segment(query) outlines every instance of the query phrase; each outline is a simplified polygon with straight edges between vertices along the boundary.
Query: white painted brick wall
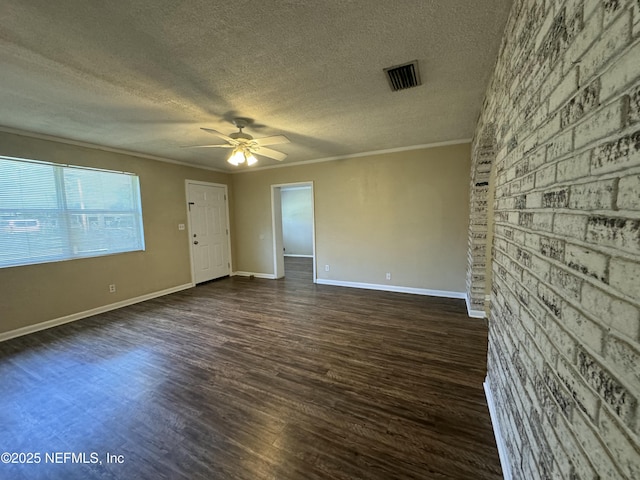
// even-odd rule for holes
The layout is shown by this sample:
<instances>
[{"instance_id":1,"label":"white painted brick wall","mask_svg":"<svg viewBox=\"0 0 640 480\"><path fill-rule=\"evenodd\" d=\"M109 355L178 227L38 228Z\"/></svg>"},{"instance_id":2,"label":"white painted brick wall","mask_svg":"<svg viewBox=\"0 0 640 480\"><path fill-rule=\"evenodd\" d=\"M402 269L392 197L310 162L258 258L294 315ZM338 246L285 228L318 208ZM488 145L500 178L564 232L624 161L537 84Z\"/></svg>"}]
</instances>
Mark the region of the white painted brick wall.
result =
<instances>
[{"instance_id":1,"label":"white painted brick wall","mask_svg":"<svg viewBox=\"0 0 640 480\"><path fill-rule=\"evenodd\" d=\"M491 290L488 377L496 402L514 478L630 478L640 477L640 0L515 0L503 43L476 131L471 171L486 174L486 154L481 168L479 152L492 152L496 194L493 246L484 257L470 249L469 272L478 264L491 263ZM483 215L484 204L479 199L472 199L475 215ZM469 238L475 239L471 224Z\"/></svg>"}]
</instances>

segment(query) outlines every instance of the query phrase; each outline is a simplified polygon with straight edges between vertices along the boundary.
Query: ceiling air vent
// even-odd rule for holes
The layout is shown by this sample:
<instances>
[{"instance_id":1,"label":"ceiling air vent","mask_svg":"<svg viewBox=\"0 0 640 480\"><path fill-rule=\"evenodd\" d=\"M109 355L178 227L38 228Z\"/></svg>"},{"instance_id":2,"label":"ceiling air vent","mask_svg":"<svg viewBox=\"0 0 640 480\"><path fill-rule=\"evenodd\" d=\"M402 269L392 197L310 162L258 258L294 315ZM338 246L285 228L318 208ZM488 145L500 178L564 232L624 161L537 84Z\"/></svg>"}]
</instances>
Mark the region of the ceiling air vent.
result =
<instances>
[{"instance_id":1,"label":"ceiling air vent","mask_svg":"<svg viewBox=\"0 0 640 480\"><path fill-rule=\"evenodd\" d=\"M383 69L387 76L388 81L392 91L397 91L418 86L421 85L420 77L417 60L406 64L391 67Z\"/></svg>"}]
</instances>

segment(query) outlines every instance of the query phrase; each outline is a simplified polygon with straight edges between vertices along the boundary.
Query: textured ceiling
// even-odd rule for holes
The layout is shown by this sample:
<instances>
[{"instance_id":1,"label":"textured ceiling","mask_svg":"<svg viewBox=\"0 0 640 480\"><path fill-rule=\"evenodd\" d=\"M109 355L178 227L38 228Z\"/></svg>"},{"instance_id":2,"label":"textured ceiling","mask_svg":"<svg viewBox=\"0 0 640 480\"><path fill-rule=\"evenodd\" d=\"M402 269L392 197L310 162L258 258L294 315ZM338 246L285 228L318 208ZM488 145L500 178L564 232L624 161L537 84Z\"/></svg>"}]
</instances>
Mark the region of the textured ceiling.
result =
<instances>
[{"instance_id":1,"label":"textured ceiling","mask_svg":"<svg viewBox=\"0 0 640 480\"><path fill-rule=\"evenodd\" d=\"M285 134L292 143L271 147L289 155L284 164L471 138L499 45L512 0L375 0L187 1L165 0L98 1L1 0L0 13L0 126L48 135L229 171L238 169L225 163L228 149L185 149L183 145L222 143L216 137L199 130L204 126L227 134L237 130L230 122L236 115L255 119L254 127L244 130L256 137ZM423 85L412 89L391 92L382 68L418 59ZM275 160L259 157L259 167L277 164Z\"/></svg>"}]
</instances>

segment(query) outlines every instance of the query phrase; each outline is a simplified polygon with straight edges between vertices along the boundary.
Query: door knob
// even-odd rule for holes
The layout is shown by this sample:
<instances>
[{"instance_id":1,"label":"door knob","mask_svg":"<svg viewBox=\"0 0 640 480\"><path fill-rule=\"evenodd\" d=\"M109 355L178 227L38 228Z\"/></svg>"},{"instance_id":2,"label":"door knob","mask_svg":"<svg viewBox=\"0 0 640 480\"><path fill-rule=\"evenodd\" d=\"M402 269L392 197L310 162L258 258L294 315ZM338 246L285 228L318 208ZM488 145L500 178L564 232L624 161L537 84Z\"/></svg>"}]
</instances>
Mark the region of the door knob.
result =
<instances>
[{"instance_id":1,"label":"door knob","mask_svg":"<svg viewBox=\"0 0 640 480\"><path fill-rule=\"evenodd\" d=\"M195 244L193 245L196 245L200 242L197 241L192 242Z\"/></svg>"}]
</instances>

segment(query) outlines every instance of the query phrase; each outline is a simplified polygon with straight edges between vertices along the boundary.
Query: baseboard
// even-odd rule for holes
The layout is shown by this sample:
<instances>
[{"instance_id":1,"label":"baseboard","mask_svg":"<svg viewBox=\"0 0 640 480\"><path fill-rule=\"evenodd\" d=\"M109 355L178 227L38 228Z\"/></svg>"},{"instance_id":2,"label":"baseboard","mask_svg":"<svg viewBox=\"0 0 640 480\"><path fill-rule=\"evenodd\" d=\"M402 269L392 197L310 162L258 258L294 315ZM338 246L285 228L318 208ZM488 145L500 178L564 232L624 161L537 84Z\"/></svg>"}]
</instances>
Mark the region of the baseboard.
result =
<instances>
[{"instance_id":1,"label":"baseboard","mask_svg":"<svg viewBox=\"0 0 640 480\"><path fill-rule=\"evenodd\" d=\"M486 379L483 385L488 406L493 429L504 479L507 480L512 480L512 476L505 443L501 433L496 409L489 381L490 380Z\"/></svg>"},{"instance_id":2,"label":"baseboard","mask_svg":"<svg viewBox=\"0 0 640 480\"><path fill-rule=\"evenodd\" d=\"M436 290L391 285L375 284L355 282L324 279L316 279L317 284L337 286L375 290L430 296L452 298L456 298L460 299L465 298L464 292L460 292Z\"/></svg>"},{"instance_id":3,"label":"baseboard","mask_svg":"<svg viewBox=\"0 0 640 480\"><path fill-rule=\"evenodd\" d=\"M252 272L239 271L231 273L231 276L236 276L251 277L269 279L275 279L275 275L273 274L259 273Z\"/></svg>"},{"instance_id":4,"label":"baseboard","mask_svg":"<svg viewBox=\"0 0 640 480\"><path fill-rule=\"evenodd\" d=\"M187 289L195 286L190 283L163 290L124 300L92 309L80 312L20 328L6 332L0 333L0 342L57 326L86 318L95 315L103 313L141 302Z\"/></svg>"},{"instance_id":5,"label":"baseboard","mask_svg":"<svg viewBox=\"0 0 640 480\"><path fill-rule=\"evenodd\" d=\"M481 310L475 310L471 309L471 305L470 303L469 296L465 294L464 297L466 304L468 315L469 317L474 318L483 318L487 317L485 311Z\"/></svg>"}]
</instances>

